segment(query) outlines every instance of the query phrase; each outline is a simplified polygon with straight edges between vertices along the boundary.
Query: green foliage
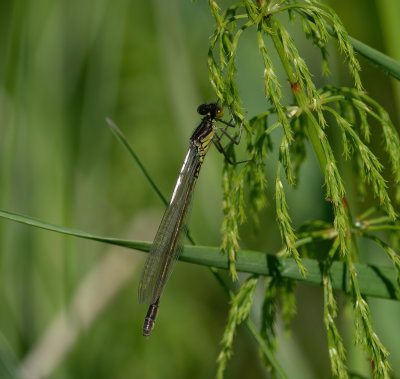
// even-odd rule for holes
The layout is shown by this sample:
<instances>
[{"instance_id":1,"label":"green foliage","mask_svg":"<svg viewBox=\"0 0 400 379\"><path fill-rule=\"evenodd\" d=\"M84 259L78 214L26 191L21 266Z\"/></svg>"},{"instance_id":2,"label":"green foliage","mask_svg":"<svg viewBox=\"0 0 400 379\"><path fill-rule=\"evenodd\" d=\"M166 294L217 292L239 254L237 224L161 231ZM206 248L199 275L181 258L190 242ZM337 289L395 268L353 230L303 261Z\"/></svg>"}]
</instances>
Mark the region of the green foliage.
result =
<instances>
[{"instance_id":1,"label":"green foliage","mask_svg":"<svg viewBox=\"0 0 400 379\"><path fill-rule=\"evenodd\" d=\"M388 377L390 369L386 351L373 329L368 304L361 295L354 263L358 258L355 237L360 225L353 222L346 196L346 190L337 161L339 157L334 152L327 129L333 127L333 119L342 137L343 157L354 161L359 169L356 173L359 178L358 191L364 197L370 192L377 198L381 210L388 221L395 221L397 216L387 190L387 182L383 175L383 165L370 148L371 136L370 121L375 118L381 126L385 149L392 167L393 181L396 185L396 197L399 198L400 154L399 137L385 110L363 91L359 74L360 66L349 37L340 19L332 9L318 1L245 1L220 12L216 1L208 0L216 21L216 28L211 40L208 57L210 80L221 103L233 106L235 118L242 120L244 116L235 79L236 70L235 60L239 39L245 31L252 28L256 30L258 47L264 66L263 78L266 99L273 106L262 114L254 116L246 129L248 141L262 133L267 134L279 127L284 132L280 142L275 191L277 221L285 251L294 258L302 275L307 275L297 247L298 237L293 227L285 197L285 190L280 175L282 165L289 186L295 186L301 165L306 158L305 141L309 140L317 157L324 180L326 195L333 208L332 232L328 238L335 239L326 257L319 256L323 262L324 308L324 321L328 337L328 346L333 376L348 377L345 360L346 356L342 341L334 322L337 312L330 273L332 262L340 259L348 264L356 326L356 342L364 347L372 362L374 377ZM307 64L300 54L292 37L280 20L280 15L287 12L292 23L300 20L304 33L321 52L323 74L328 75L327 44L332 34L336 38L339 50L343 53L350 73L354 79L355 88L341 88L329 87L317 89ZM238 225L244 221L243 181L256 176L261 184L267 181L261 177L256 165L248 165L243 168L232 168L224 170L224 198L230 198L230 210L224 213L223 233L224 237L222 249L229 252L231 278L236 279L235 271L231 268L236 254L231 251L238 247ZM268 285L263 310L262 334L271 348L274 344L274 331L265 327L265 319L273 323L276 318L272 298L276 293L277 282L271 280ZM277 69L266 44L267 37L271 40L289 81L294 104L282 104L282 82L277 75ZM399 278L399 258L393 248L374 236L393 262ZM263 161L271 147L259 145L258 161ZM311 232L302 233L302 238L314 240L316 233L323 233L323 229L318 228ZM268 120L275 113L278 123L267 129ZM254 144L247 144L249 156L254 157ZM287 314L292 305L288 301L283 312ZM232 219L235 213L232 208L236 206L236 222ZM251 188L254 183L249 181L245 184ZM372 236L362 233L367 239Z\"/></svg>"},{"instance_id":2,"label":"green foliage","mask_svg":"<svg viewBox=\"0 0 400 379\"><path fill-rule=\"evenodd\" d=\"M341 378L348 378L345 362L345 351L341 337L334 321L337 315L337 304L334 295L330 271L330 268L339 246L339 240L336 238L333 243L326 260L324 263L323 274L324 300L324 324L325 324L328 342L328 349L330 358L332 373L335 376Z\"/></svg>"},{"instance_id":3,"label":"green foliage","mask_svg":"<svg viewBox=\"0 0 400 379\"><path fill-rule=\"evenodd\" d=\"M224 230L221 248L227 255L230 263L229 268L232 278L237 279L236 269L234 263L236 259L236 252L239 247L239 222L244 220L238 218L236 215L237 209L243 209L243 206L241 202L242 196L242 185L243 181L239 182L236 180L233 181L230 179L235 178L236 172L231 165L225 165L223 176L223 187L224 191L223 208L224 218L222 226L223 232ZM228 230L228 234L224 232Z\"/></svg>"},{"instance_id":4,"label":"green foliage","mask_svg":"<svg viewBox=\"0 0 400 379\"><path fill-rule=\"evenodd\" d=\"M276 181L276 188L275 192L276 200L276 209L278 224L280 231L282 240L284 243L290 256L294 257L302 275L306 275L306 271L301 261L299 253L296 248L295 243L296 237L293 228L291 224L291 220L289 215L282 183L280 179L280 165L278 165L278 171Z\"/></svg>"},{"instance_id":5,"label":"green foliage","mask_svg":"<svg viewBox=\"0 0 400 379\"><path fill-rule=\"evenodd\" d=\"M351 376L352 362L348 359L338 322L341 310L334 291L344 292L354 311L355 341L366 351L374 378L389 377L388 352L374 331L367 297L400 300L399 220L388 187L400 203L400 142L398 134L385 109L363 91L355 50L400 80L400 64L349 36L335 12L320 1L272 0L245 0L221 11L217 1L209 0L209 6L216 23L208 51L209 78L219 101L230 108L236 122L244 122L245 134L241 144L246 147L246 163L237 166L225 165L223 171L223 215L221 247L187 246L180 260L209 267L229 295L231 305L218 359L218 377L222 377L233 354L236 329L243 323L254 338L263 361L274 377L285 378L286 374L275 357L279 352L278 325L281 317L288 333L297 310L295 287L297 282L323 286L323 322L325 326L332 376L343 378ZM54 6L49 19L40 11L40 23L23 3L15 1L10 29L4 24L8 56L0 68L6 84L0 98L2 127L2 143L6 153L2 173L2 201L8 200L10 189L7 182L16 183L15 200L19 207L46 212L43 206L23 201L39 192L53 217L54 205L44 192L44 187L62 187L58 211L66 224L82 223L91 212L81 204L96 191L97 201L114 196L116 185L106 194L104 182L121 182L129 169L110 177L96 176L92 170L86 175L90 145L100 147L99 125L107 115L146 103L139 100L149 96L139 90L116 106L114 83L120 83L124 90L128 71L132 69L126 51L131 50L124 34L124 15L139 14L138 31L150 57L157 43L150 39L156 28L145 30L142 22L147 16L142 11L126 12L128 2L118 7L88 3L89 13L77 3L83 21L78 35L88 37L74 41L58 20L65 7ZM5 284L1 294L3 316L11 313L10 322L1 324L0 371L9 377L17 376L24 358L34 349L49 319L64 305L68 310L70 296L79 286L80 275L93 266L84 261L87 251L74 261L70 240L58 247L45 235L52 254L41 258L37 234L28 234L25 241L3 228L0 271ZM329 220L315 220L296 226L296 205L290 202L288 187L295 187L303 180L301 168L308 159L309 145L318 160L326 198L333 207ZM323 76L330 73L327 44L335 38L354 82L354 88L328 86L319 88L295 38L286 27L286 15L291 22L300 24L305 35L321 52ZM254 37L263 69L254 75L262 80L265 93L265 108L247 121L238 85L236 60L240 44L247 32ZM240 249L241 224L248 220L258 225L267 202L267 190L274 193L273 207L282 242L281 250L275 254ZM132 315L136 315L136 304L131 312L117 312L129 319L121 327L105 325L120 347L124 338L130 340L124 356L116 348L103 360L99 359L95 346L88 344L91 325L86 325L82 350L85 361L93 354L97 374L106 375L101 366L118 355L117 366L125 376L132 361L136 376L150 376L148 371L139 374L131 354L142 342L131 341ZM0 217L57 233L144 251L149 251L150 243L103 237L52 224L15 213L0 211ZM354 218L357 203L349 203L346 194L352 192L349 184L344 182L343 160L351 160L355 168L356 188L361 198L374 197L375 205ZM171 134L159 149L155 148L159 134L147 135L147 123L139 122L144 150L152 146L153 162L160 162L177 139ZM360 240L371 240L392 264L394 268L362 262L364 250L357 248ZM27 147L19 141L21 136L41 147L45 139L47 149L36 149L41 165L29 167L32 177L26 181L26 161L16 159ZM136 163L156 195L166 204L165 198L118 128L111 122L111 130ZM185 326L178 322L179 329L164 329L168 344L173 334L175 347L183 342L183 350L198 349L204 338L186 342ZM114 204L92 215L91 228L107 228L115 223ZM237 271L250 274L233 294L217 269L228 269L232 278L237 279ZM154 351L146 345L151 366L178 368L159 363L165 356L165 346L158 340ZM143 110L152 126L164 122L166 112L152 108ZM144 86L152 98L162 93L161 78L153 77ZM45 112L47 123L30 116L40 114L37 104L47 96L51 100ZM260 276L264 277L265 292L261 302L256 301L255 290ZM50 160L57 162L57 153L61 159L53 176L41 164ZM106 170L111 170L108 148L99 151L96 159L104 159ZM274 149L280 153L276 166L263 164ZM60 75L56 86L64 90L59 98L52 93L52 83L56 73ZM381 139L386 156L383 160L375 154L377 139ZM133 195L131 177L127 186L128 197L144 202L149 200ZM262 306L260 323L254 324L249 315L257 312L260 302ZM10 239L16 240L18 258L10 257ZM266 172L276 172L275 185L267 186ZM53 377L63 377L81 369L69 367ZM39 67L45 74L46 82L31 75ZM63 144L50 143L50 134L63 125L55 139ZM160 2L154 11L168 21ZM67 348L59 360L79 361L74 354L66 360ZM51 66L43 62L68 62L67 74L63 64ZM96 126L88 132L78 129L79 124ZM124 78L112 78L121 64ZM334 133L342 136L340 147L334 145ZM288 80L293 100L284 97ZM391 166L391 178L386 178L385 162ZM74 176L89 180L79 187ZM8 45L21 34L21 45ZM35 80L40 83L29 95L29 88ZM34 133L43 124L45 133L39 136ZM49 299L37 305L32 306L40 296ZM12 275L15 281L14 288L6 283ZM157 25L160 34L165 35L165 26ZM94 189L88 190L88 181L97 183ZM95 332L100 348L103 335ZM62 100L68 104L60 117ZM58 46L43 56L48 46ZM230 145L228 153L235 157L235 150ZM58 48L63 54L61 60L55 52ZM175 66L180 61L172 52ZM85 141L77 137L88 133ZM128 45L123 56L119 50ZM31 34L32 25L40 26ZM113 27L104 27L111 19ZM30 126L26 129L20 128L25 122ZM85 16L94 13L93 20ZM133 304L130 292L128 303ZM281 78L282 67L286 76Z\"/></svg>"},{"instance_id":6,"label":"green foliage","mask_svg":"<svg viewBox=\"0 0 400 379\"><path fill-rule=\"evenodd\" d=\"M219 379L222 378L228 362L232 355L232 348L234 336L238 325L240 325L249 315L254 294L258 280L258 276L252 276L243 283L235 296L232 300L227 322L221 343L222 345L222 349L217 359L218 365L218 369L216 377Z\"/></svg>"},{"instance_id":7,"label":"green foliage","mask_svg":"<svg viewBox=\"0 0 400 379\"><path fill-rule=\"evenodd\" d=\"M387 359L389 353L383 345L374 331L369 308L367 303L360 293L356 276L357 274L352 261L348 258L348 263L353 293L353 303L355 315L355 342L361 345L368 353L373 367L372 372L374 378L389 378L390 365Z\"/></svg>"}]
</instances>

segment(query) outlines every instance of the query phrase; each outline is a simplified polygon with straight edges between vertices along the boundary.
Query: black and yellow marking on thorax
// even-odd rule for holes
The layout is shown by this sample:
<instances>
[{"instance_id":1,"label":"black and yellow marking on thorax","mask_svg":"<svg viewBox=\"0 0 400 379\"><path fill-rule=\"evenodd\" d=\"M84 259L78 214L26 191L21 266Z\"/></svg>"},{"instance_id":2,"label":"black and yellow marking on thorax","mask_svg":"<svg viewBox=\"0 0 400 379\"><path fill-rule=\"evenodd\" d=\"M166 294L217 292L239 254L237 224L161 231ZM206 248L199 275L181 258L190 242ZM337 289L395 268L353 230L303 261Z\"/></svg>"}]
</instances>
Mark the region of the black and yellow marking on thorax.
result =
<instances>
[{"instance_id":1,"label":"black and yellow marking on thorax","mask_svg":"<svg viewBox=\"0 0 400 379\"><path fill-rule=\"evenodd\" d=\"M199 163L196 169L194 174L196 178L198 177L200 168L204 160L204 156L205 156L210 146L214 136L215 132L214 120L217 118L222 117L223 113L222 110L218 105L213 103L214 104L204 104L198 107L198 113L204 116L200 124L196 129L190 139L191 143L195 145L197 149L199 156Z\"/></svg>"},{"instance_id":2,"label":"black and yellow marking on thorax","mask_svg":"<svg viewBox=\"0 0 400 379\"><path fill-rule=\"evenodd\" d=\"M198 130L199 134L195 136L197 138L191 138L191 141L195 146L198 152L199 158L199 162L195 170L195 175L196 179L198 177L200 168L204 160L204 158L210 146L214 136L215 130L214 132L214 127L211 122L209 126L208 125L202 130ZM200 124L199 128L200 127L205 125Z\"/></svg>"}]
</instances>

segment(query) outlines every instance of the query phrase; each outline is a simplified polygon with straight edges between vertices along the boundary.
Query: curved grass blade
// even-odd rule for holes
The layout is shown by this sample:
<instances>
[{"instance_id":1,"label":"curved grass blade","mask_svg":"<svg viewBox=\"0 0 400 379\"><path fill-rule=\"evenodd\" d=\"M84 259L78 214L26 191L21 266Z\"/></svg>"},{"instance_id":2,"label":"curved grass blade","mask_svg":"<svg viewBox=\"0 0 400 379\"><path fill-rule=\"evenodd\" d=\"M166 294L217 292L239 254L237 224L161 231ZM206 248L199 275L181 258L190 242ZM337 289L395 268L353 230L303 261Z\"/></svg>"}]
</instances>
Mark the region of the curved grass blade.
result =
<instances>
[{"instance_id":1,"label":"curved grass blade","mask_svg":"<svg viewBox=\"0 0 400 379\"><path fill-rule=\"evenodd\" d=\"M349 40L355 51L356 51L367 59L374 63L379 67L386 73L394 77L395 79L400 80L400 62L399 62L377 50L350 36L349 35ZM332 36L336 37L332 27L327 24L327 30Z\"/></svg>"},{"instance_id":2,"label":"curved grass blade","mask_svg":"<svg viewBox=\"0 0 400 379\"><path fill-rule=\"evenodd\" d=\"M295 261L291 258L282 258L272 254L257 251L239 250L237 260L237 271L268 276L278 276L305 282L316 285L322 285L322 275L321 262L311 259L304 258L303 263L308 273L304 278L299 271ZM365 296L399 300L395 269L391 267L363 264L355 264L360 291ZM133 241L98 236L88 233L44 222L33 218L10 212L0 210L0 217L43 229L77 237L121 246L145 252L150 250L151 242ZM202 246L186 246L179 258L182 261L224 269L228 269L228 263L218 247ZM346 292L350 290L347 266L344 262L337 261L332 264L331 271L333 288Z\"/></svg>"},{"instance_id":3,"label":"curved grass blade","mask_svg":"<svg viewBox=\"0 0 400 379\"><path fill-rule=\"evenodd\" d=\"M259 346L263 353L269 361L269 362L274 369L275 372L278 378L286 379L288 378L279 363L275 358L273 353L268 346L263 338L259 333L256 327L252 321L248 318L246 321L246 325L247 327L253 335L259 345Z\"/></svg>"},{"instance_id":4,"label":"curved grass blade","mask_svg":"<svg viewBox=\"0 0 400 379\"><path fill-rule=\"evenodd\" d=\"M150 176L143 164L139 158L129 144L126 138L122 132L115 123L111 119L107 117L106 120L112 132L122 146L127 150L129 154L138 166L150 186L160 199L166 207L168 205L168 201L161 192Z\"/></svg>"},{"instance_id":5,"label":"curved grass blade","mask_svg":"<svg viewBox=\"0 0 400 379\"><path fill-rule=\"evenodd\" d=\"M115 123L111 119L107 117L106 120L112 132L117 139L120 144L127 150L129 154L138 166L140 170L150 186L165 206L168 206L168 201L162 193L147 171L143 164L130 145L128 141L125 136ZM192 245L196 245L194 238L192 237L189 229L187 228L186 236Z\"/></svg>"},{"instance_id":6,"label":"curved grass blade","mask_svg":"<svg viewBox=\"0 0 400 379\"><path fill-rule=\"evenodd\" d=\"M49 223L44 221L20 214L2 210L0 210L0 217L21 223L26 225L33 226L38 228L55 232L80 238L101 242L125 247L134 249L145 252L149 251L151 244L147 242L135 241L124 240L115 238L98 236L88 233L84 232L74 229L62 226Z\"/></svg>"}]
</instances>

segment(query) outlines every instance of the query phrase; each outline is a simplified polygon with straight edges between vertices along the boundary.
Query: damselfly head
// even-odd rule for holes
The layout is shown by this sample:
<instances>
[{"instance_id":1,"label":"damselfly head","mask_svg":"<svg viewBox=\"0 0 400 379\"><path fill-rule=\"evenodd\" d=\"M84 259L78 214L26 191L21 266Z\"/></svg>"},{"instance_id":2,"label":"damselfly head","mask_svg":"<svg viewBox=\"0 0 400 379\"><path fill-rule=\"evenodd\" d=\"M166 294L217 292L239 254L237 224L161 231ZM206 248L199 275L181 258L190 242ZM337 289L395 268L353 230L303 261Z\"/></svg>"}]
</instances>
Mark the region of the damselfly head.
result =
<instances>
[{"instance_id":1,"label":"damselfly head","mask_svg":"<svg viewBox=\"0 0 400 379\"><path fill-rule=\"evenodd\" d=\"M198 106L197 111L200 115L209 116L212 118L219 118L223 116L223 109L216 103L211 103L209 104L202 104Z\"/></svg>"}]
</instances>

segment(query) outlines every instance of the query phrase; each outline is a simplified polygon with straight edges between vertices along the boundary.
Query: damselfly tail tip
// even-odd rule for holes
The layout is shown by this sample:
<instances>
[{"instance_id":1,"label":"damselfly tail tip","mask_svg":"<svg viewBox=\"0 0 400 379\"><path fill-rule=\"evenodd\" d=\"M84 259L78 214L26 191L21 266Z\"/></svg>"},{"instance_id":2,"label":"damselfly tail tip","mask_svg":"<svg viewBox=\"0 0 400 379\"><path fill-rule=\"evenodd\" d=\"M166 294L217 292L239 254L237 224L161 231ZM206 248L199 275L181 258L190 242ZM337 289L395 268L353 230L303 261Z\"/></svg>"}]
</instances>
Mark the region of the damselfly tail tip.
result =
<instances>
[{"instance_id":1,"label":"damselfly tail tip","mask_svg":"<svg viewBox=\"0 0 400 379\"><path fill-rule=\"evenodd\" d=\"M147 338L145 339L149 338L150 335L154 327L154 320L152 320L146 317L143 327L142 332L143 337Z\"/></svg>"},{"instance_id":2,"label":"damselfly tail tip","mask_svg":"<svg viewBox=\"0 0 400 379\"><path fill-rule=\"evenodd\" d=\"M157 299L156 302L152 303L149 307L148 311L145 318L142 330L142 334L145 338L149 337L154 327L158 309L159 303L159 299Z\"/></svg>"}]
</instances>

